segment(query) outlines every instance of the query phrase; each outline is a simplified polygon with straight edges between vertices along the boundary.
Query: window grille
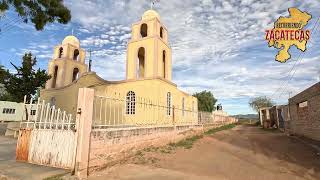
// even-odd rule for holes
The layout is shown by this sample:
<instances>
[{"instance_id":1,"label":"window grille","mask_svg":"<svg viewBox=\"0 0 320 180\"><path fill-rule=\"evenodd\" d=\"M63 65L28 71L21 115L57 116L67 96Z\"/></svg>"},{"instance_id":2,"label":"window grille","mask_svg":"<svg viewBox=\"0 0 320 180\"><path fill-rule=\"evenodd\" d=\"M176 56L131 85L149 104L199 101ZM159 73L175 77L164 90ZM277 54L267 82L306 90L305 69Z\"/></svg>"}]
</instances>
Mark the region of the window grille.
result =
<instances>
[{"instance_id":1,"label":"window grille","mask_svg":"<svg viewBox=\"0 0 320 180\"><path fill-rule=\"evenodd\" d=\"M129 91L127 94L126 99L126 114L135 114L135 93L133 91Z\"/></svg>"}]
</instances>

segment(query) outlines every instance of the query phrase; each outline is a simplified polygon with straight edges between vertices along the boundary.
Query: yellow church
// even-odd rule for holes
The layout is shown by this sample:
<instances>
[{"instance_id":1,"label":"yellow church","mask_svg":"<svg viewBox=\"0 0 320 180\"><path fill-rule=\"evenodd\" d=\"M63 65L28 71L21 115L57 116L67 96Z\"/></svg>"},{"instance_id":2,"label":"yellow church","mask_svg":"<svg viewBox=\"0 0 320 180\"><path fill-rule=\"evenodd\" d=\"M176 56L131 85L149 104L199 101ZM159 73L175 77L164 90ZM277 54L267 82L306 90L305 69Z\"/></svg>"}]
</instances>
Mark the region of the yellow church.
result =
<instances>
[{"instance_id":1,"label":"yellow church","mask_svg":"<svg viewBox=\"0 0 320 180\"><path fill-rule=\"evenodd\" d=\"M61 45L55 46L53 58L49 61L48 72L52 78L47 81L45 89L41 89L40 98L74 115L76 114L78 92L79 88L87 87L95 90L95 94L94 111L96 124L108 124L112 125L121 124L169 124L175 121L174 123L188 123L197 121L197 109L198 103L196 98L178 89L176 84L172 83L172 51L168 41L168 30L162 23L159 14L153 10L148 10L143 15L140 21L132 24L131 38L127 47L126 72L126 79L119 81L108 81L101 78L94 72L90 72L85 62L85 50L81 48L79 40L74 36L66 36Z\"/></svg>"}]
</instances>

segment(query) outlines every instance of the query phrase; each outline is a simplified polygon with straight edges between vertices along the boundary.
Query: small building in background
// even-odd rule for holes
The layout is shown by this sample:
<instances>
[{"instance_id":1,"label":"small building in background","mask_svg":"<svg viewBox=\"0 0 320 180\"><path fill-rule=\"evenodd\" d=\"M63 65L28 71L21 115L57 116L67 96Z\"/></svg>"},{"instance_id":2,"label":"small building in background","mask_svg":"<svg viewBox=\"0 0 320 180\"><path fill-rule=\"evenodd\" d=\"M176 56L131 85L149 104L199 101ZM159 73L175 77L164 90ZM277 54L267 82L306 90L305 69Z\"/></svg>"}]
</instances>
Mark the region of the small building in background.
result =
<instances>
[{"instance_id":1,"label":"small building in background","mask_svg":"<svg viewBox=\"0 0 320 180\"><path fill-rule=\"evenodd\" d=\"M25 105L24 103L20 103L7 101L0 101L0 122L5 124L6 126L6 130L5 135L8 136L12 136L16 137L20 128L20 123L22 119L26 119L26 114L28 114L32 120L36 114L36 106L34 105Z\"/></svg>"},{"instance_id":2,"label":"small building in background","mask_svg":"<svg viewBox=\"0 0 320 180\"><path fill-rule=\"evenodd\" d=\"M286 105L274 105L276 106L268 107L264 107L259 109L260 119L260 124L265 128L278 128L282 131L285 131L286 125L287 124L288 124L289 119L289 115L288 106Z\"/></svg>"},{"instance_id":3,"label":"small building in background","mask_svg":"<svg viewBox=\"0 0 320 180\"><path fill-rule=\"evenodd\" d=\"M23 103L19 103L7 101L0 101L0 121L3 122L21 121L23 116Z\"/></svg>"},{"instance_id":4,"label":"small building in background","mask_svg":"<svg viewBox=\"0 0 320 180\"><path fill-rule=\"evenodd\" d=\"M270 111L271 107L263 107L259 109L259 113L260 117L259 116L260 121L260 125L265 128L271 127L270 126Z\"/></svg>"}]
</instances>

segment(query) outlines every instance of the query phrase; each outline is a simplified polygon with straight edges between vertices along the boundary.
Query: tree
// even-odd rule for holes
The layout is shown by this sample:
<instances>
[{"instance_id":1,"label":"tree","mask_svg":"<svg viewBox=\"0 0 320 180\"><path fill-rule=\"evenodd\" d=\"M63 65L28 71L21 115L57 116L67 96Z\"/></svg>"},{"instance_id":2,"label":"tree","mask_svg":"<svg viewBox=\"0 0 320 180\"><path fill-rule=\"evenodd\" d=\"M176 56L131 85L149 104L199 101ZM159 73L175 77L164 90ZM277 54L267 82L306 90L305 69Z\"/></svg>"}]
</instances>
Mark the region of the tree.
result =
<instances>
[{"instance_id":1,"label":"tree","mask_svg":"<svg viewBox=\"0 0 320 180\"><path fill-rule=\"evenodd\" d=\"M269 98L265 96L261 96L259 97L251 98L249 102L250 107L259 113L259 108L266 107L270 107L274 105L274 104L271 99L272 98Z\"/></svg>"},{"instance_id":2,"label":"tree","mask_svg":"<svg viewBox=\"0 0 320 180\"><path fill-rule=\"evenodd\" d=\"M13 7L21 18L23 18L23 20L26 24L30 20L34 25L36 29L37 30L43 30L44 26L48 23L51 23L56 21L60 23L66 24L70 21L71 17L70 11L64 6L63 1L64 0L3 0L1 1L0 2L0 12L4 12L10 9L9 8Z\"/></svg>"},{"instance_id":3,"label":"tree","mask_svg":"<svg viewBox=\"0 0 320 180\"><path fill-rule=\"evenodd\" d=\"M217 100L210 91L201 91L203 92L193 94L193 96L197 98L198 100L198 110L201 111L212 112L215 108L215 104L217 101Z\"/></svg>"},{"instance_id":4,"label":"tree","mask_svg":"<svg viewBox=\"0 0 320 180\"><path fill-rule=\"evenodd\" d=\"M34 70L34 66L35 66L37 61L35 57L33 58L31 53L27 53L23 56L22 61L22 66L18 67L15 65L11 63L15 69L17 73L11 74L9 72L8 78L4 83L6 90L7 93L0 98L1 100L5 100L18 102L22 102L24 98L26 94L28 99L29 99L34 95L36 94L39 87L44 87L46 81L50 79L50 77L46 72L45 70L40 70L40 67L38 70Z\"/></svg>"},{"instance_id":5,"label":"tree","mask_svg":"<svg viewBox=\"0 0 320 180\"><path fill-rule=\"evenodd\" d=\"M9 74L8 70L5 70L3 65L0 65L0 83L3 84L6 80L7 79Z\"/></svg>"},{"instance_id":6,"label":"tree","mask_svg":"<svg viewBox=\"0 0 320 180\"><path fill-rule=\"evenodd\" d=\"M7 69L6 71L2 65L0 65L0 97L6 94L5 88L4 85L4 81L5 83L8 78L9 74L8 70Z\"/></svg>"}]
</instances>

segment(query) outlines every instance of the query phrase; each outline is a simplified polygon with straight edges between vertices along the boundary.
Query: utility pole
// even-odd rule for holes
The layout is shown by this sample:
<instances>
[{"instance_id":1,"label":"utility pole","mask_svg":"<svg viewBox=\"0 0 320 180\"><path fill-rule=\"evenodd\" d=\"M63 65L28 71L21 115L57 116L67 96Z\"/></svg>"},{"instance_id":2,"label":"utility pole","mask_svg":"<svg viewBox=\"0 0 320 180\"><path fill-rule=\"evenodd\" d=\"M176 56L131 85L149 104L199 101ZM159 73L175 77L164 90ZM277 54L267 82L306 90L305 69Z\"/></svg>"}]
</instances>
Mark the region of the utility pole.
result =
<instances>
[{"instance_id":1,"label":"utility pole","mask_svg":"<svg viewBox=\"0 0 320 180\"><path fill-rule=\"evenodd\" d=\"M289 93L288 104L288 119L291 120L290 109L290 100L292 92L292 91L287 92Z\"/></svg>"},{"instance_id":2,"label":"utility pole","mask_svg":"<svg viewBox=\"0 0 320 180\"><path fill-rule=\"evenodd\" d=\"M89 49L89 70L87 71L91 72L92 62L91 55L92 51L93 50Z\"/></svg>"}]
</instances>

